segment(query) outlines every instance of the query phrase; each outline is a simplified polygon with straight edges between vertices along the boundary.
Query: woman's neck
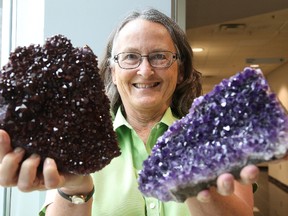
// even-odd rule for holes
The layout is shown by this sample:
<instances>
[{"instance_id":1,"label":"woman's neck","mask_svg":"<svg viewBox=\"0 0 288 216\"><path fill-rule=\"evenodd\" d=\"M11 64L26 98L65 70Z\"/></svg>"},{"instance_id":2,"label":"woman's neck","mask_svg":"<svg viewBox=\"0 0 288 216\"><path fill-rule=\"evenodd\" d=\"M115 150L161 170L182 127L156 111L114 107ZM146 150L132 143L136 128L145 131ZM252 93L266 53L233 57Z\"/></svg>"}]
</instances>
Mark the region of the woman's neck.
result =
<instances>
[{"instance_id":1,"label":"woman's neck","mask_svg":"<svg viewBox=\"0 0 288 216\"><path fill-rule=\"evenodd\" d=\"M125 109L125 113L127 122L131 125L136 132L145 144L146 144L151 131L154 125L160 121L166 111L167 108L163 109L161 109L156 111L154 110L142 110L136 111L138 110Z\"/></svg>"}]
</instances>

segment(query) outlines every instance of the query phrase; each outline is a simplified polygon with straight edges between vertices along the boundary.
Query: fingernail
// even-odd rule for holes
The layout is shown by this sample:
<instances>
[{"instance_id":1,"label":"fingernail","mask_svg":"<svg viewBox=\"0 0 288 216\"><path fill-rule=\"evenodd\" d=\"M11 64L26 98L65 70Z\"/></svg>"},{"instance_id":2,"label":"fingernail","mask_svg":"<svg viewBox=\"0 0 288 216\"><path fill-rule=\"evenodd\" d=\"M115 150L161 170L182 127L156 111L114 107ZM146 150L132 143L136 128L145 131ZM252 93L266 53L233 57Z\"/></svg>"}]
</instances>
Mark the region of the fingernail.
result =
<instances>
[{"instance_id":1,"label":"fingernail","mask_svg":"<svg viewBox=\"0 0 288 216\"><path fill-rule=\"evenodd\" d=\"M29 157L33 159L36 158L34 159L41 157L39 155L34 153L35 154L33 154Z\"/></svg>"},{"instance_id":2,"label":"fingernail","mask_svg":"<svg viewBox=\"0 0 288 216\"><path fill-rule=\"evenodd\" d=\"M211 196L209 192L210 191L202 191L200 196L200 194L199 193L197 197L198 201L205 203L207 203L211 200Z\"/></svg>"},{"instance_id":3,"label":"fingernail","mask_svg":"<svg viewBox=\"0 0 288 216\"><path fill-rule=\"evenodd\" d=\"M231 189L232 183L231 185L231 181L224 181L223 184L224 188L227 189Z\"/></svg>"},{"instance_id":4,"label":"fingernail","mask_svg":"<svg viewBox=\"0 0 288 216\"><path fill-rule=\"evenodd\" d=\"M47 165L51 165L53 163L53 159L49 158L46 158L44 163Z\"/></svg>"},{"instance_id":5,"label":"fingernail","mask_svg":"<svg viewBox=\"0 0 288 216\"><path fill-rule=\"evenodd\" d=\"M254 183L257 179L257 175L250 175L248 178L249 182L247 183Z\"/></svg>"},{"instance_id":6,"label":"fingernail","mask_svg":"<svg viewBox=\"0 0 288 216\"><path fill-rule=\"evenodd\" d=\"M201 202L206 203L210 202L211 198L211 196L209 195L205 195L207 196L202 196L200 199Z\"/></svg>"},{"instance_id":7,"label":"fingernail","mask_svg":"<svg viewBox=\"0 0 288 216\"><path fill-rule=\"evenodd\" d=\"M16 147L14 150L14 153L21 153L25 150L24 149L20 147Z\"/></svg>"}]
</instances>

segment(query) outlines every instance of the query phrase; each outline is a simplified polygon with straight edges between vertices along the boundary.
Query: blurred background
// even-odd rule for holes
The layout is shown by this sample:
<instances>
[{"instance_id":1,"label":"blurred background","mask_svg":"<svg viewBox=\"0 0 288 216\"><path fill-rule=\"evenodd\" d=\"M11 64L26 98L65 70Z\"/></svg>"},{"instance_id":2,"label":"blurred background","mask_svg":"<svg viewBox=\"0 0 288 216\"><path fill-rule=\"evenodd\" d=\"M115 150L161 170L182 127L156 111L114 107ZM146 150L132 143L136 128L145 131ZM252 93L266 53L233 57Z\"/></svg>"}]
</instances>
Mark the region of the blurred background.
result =
<instances>
[{"instance_id":1,"label":"blurred background","mask_svg":"<svg viewBox=\"0 0 288 216\"><path fill-rule=\"evenodd\" d=\"M252 67L261 69L267 80L271 88L277 95L284 107L288 110L288 0L243 0L239 1L223 0L187 0L186 3L185 29L191 45L194 51L194 62L196 69L202 72L203 76L203 89L204 93L211 91L215 85L223 79L227 78L242 70L246 67ZM254 216L284 216L288 215L288 160L275 163L263 163L258 165L261 170L260 178L258 182L259 186L258 190L254 195L255 199Z\"/></svg>"},{"instance_id":2,"label":"blurred background","mask_svg":"<svg viewBox=\"0 0 288 216\"><path fill-rule=\"evenodd\" d=\"M246 0L237 1L221 0L217 1L211 0L199 1L201 0L190 0L186 2L186 31L192 47L195 49L195 66L204 74L204 92L211 90L212 86L219 82L224 78L228 77L248 66L260 68L267 77L272 75L285 66L287 72L288 50L288 0L252 0L254 1ZM283 77L288 77L288 71ZM286 84L288 83L286 78Z\"/></svg>"}]
</instances>

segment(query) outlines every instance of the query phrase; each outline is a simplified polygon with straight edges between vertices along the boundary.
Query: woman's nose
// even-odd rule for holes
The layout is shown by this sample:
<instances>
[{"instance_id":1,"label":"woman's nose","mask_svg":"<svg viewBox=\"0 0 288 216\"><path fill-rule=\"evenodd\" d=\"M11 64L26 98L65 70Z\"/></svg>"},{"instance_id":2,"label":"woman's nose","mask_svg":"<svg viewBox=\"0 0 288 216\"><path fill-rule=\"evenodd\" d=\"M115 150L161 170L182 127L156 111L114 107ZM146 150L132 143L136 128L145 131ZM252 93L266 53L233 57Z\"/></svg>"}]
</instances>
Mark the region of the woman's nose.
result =
<instances>
[{"instance_id":1,"label":"woman's nose","mask_svg":"<svg viewBox=\"0 0 288 216\"><path fill-rule=\"evenodd\" d=\"M138 68L137 74L138 74L144 77L145 78L147 78L154 74L154 72L153 68L148 60L148 58L142 58L142 61Z\"/></svg>"}]
</instances>

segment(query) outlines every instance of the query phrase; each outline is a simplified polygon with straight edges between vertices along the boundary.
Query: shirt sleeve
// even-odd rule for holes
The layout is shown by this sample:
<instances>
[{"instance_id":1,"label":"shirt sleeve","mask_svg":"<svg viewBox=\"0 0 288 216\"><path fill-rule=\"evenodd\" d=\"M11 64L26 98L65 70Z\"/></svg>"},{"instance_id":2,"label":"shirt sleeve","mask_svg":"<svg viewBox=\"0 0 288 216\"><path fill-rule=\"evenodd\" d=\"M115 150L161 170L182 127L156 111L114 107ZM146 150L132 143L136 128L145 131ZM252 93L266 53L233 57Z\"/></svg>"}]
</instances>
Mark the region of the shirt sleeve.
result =
<instances>
[{"instance_id":1,"label":"shirt sleeve","mask_svg":"<svg viewBox=\"0 0 288 216\"><path fill-rule=\"evenodd\" d=\"M55 189L51 190L49 190L47 191L45 201L42 207L39 212L39 216L45 216L47 207L52 203L53 203L55 196L57 192L57 190Z\"/></svg>"}]
</instances>

